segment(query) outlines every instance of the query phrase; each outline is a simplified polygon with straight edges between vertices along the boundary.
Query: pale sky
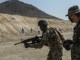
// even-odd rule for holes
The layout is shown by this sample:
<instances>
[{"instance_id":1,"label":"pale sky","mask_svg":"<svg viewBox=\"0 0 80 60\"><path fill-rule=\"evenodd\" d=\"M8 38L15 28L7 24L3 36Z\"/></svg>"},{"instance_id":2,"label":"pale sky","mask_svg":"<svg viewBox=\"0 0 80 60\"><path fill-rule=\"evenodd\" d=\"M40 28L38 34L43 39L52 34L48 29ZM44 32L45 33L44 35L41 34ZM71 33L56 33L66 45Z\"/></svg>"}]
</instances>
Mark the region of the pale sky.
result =
<instances>
[{"instance_id":1,"label":"pale sky","mask_svg":"<svg viewBox=\"0 0 80 60\"><path fill-rule=\"evenodd\" d=\"M41 10L49 14L57 17L63 19L67 20L67 17L65 16L67 13L68 8L74 5L78 5L80 8L80 0L19 0L22 1L25 3L31 4L35 6ZM4 1L6 0L0 0L0 3Z\"/></svg>"}]
</instances>

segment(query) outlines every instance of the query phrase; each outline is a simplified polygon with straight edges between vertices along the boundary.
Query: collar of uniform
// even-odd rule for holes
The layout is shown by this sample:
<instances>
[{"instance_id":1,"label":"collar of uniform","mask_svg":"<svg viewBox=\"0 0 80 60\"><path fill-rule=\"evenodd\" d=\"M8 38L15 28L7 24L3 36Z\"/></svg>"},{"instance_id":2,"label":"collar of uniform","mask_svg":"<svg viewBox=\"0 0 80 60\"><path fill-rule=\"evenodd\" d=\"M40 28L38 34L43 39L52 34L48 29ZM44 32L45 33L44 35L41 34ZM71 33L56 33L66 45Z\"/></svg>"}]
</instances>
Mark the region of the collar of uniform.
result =
<instances>
[{"instance_id":1,"label":"collar of uniform","mask_svg":"<svg viewBox=\"0 0 80 60\"><path fill-rule=\"evenodd\" d=\"M43 33L41 34L43 35L47 33L49 33L49 28L51 27L48 26L46 31Z\"/></svg>"}]
</instances>

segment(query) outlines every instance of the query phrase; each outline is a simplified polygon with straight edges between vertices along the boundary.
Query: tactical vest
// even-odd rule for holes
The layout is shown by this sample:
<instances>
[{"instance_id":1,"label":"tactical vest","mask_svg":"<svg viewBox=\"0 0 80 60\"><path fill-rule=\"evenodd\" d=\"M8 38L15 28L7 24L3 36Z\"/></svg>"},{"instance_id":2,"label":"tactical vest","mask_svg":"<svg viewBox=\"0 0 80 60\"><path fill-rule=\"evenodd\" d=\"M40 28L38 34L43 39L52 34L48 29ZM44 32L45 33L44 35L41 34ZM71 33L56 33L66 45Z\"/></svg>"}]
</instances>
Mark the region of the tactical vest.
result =
<instances>
[{"instance_id":1,"label":"tactical vest","mask_svg":"<svg viewBox=\"0 0 80 60\"><path fill-rule=\"evenodd\" d=\"M59 31L55 28L50 28L50 32L53 33L51 32L55 32L55 33L58 38L59 36L62 42L65 40L63 36L60 32L61 31Z\"/></svg>"}]
</instances>

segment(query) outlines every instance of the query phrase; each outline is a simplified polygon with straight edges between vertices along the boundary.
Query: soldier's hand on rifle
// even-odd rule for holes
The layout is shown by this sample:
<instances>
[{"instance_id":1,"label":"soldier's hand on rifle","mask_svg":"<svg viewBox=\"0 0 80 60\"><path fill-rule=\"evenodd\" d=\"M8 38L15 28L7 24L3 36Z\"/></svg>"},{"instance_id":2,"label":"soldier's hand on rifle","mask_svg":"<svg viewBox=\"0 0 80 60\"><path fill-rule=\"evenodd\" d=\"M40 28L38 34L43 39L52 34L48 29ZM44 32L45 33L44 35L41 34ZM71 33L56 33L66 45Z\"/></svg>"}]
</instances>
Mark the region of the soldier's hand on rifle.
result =
<instances>
[{"instance_id":1,"label":"soldier's hand on rifle","mask_svg":"<svg viewBox=\"0 0 80 60\"><path fill-rule=\"evenodd\" d=\"M24 43L24 47L26 48L30 47L28 43Z\"/></svg>"},{"instance_id":2,"label":"soldier's hand on rifle","mask_svg":"<svg viewBox=\"0 0 80 60\"><path fill-rule=\"evenodd\" d=\"M72 43L73 45L73 41L72 41L68 39L67 40L63 42L63 46L66 50L70 50L71 49L70 45L71 46Z\"/></svg>"},{"instance_id":3,"label":"soldier's hand on rifle","mask_svg":"<svg viewBox=\"0 0 80 60\"><path fill-rule=\"evenodd\" d=\"M35 36L35 39L39 39L39 37L37 36Z\"/></svg>"}]
</instances>

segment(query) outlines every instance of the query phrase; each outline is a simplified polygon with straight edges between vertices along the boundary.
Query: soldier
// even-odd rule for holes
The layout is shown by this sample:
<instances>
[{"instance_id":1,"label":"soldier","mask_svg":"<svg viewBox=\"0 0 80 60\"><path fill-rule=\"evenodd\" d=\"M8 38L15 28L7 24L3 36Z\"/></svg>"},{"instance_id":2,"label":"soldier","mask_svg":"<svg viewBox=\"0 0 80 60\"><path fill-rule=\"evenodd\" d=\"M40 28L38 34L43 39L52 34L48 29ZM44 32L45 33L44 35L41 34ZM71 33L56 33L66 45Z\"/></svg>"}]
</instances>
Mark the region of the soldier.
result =
<instances>
[{"instance_id":1,"label":"soldier","mask_svg":"<svg viewBox=\"0 0 80 60\"><path fill-rule=\"evenodd\" d=\"M68 9L68 14L65 16L68 16L69 20L73 23L76 23L76 26L74 28L73 40L73 44L71 50L71 60L80 60L80 10L78 6L76 5L73 6Z\"/></svg>"},{"instance_id":2,"label":"soldier","mask_svg":"<svg viewBox=\"0 0 80 60\"><path fill-rule=\"evenodd\" d=\"M21 33L24 33L24 28L22 28L21 31Z\"/></svg>"},{"instance_id":3,"label":"soldier","mask_svg":"<svg viewBox=\"0 0 80 60\"><path fill-rule=\"evenodd\" d=\"M50 50L48 54L47 60L62 60L62 42L64 41L64 37L62 35L57 29L53 28L48 28L48 24L47 21L43 20L40 20L38 23L38 27L39 25L41 32L42 30L42 37L40 43L36 44L29 44L29 47L36 48L42 48L44 44L45 45L48 46Z\"/></svg>"}]
</instances>

